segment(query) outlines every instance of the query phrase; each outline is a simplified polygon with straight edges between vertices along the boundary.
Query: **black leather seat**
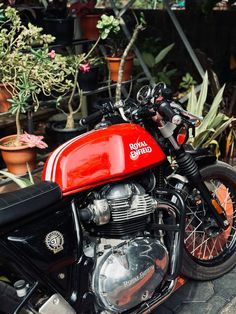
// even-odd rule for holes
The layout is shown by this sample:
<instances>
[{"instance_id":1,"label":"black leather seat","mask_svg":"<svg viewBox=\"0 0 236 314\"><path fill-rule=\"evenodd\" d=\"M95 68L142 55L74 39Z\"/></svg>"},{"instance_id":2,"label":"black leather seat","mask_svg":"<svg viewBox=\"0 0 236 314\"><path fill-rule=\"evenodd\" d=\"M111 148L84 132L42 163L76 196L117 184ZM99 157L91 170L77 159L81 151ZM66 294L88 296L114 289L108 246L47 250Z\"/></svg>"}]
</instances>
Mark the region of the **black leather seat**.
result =
<instances>
[{"instance_id":1,"label":"black leather seat","mask_svg":"<svg viewBox=\"0 0 236 314\"><path fill-rule=\"evenodd\" d=\"M45 181L38 184L33 185L22 189L11 192L4 193L0 194L0 227L20 219L44 209L53 204L57 201L61 199L62 194L60 186L53 182Z\"/></svg>"}]
</instances>

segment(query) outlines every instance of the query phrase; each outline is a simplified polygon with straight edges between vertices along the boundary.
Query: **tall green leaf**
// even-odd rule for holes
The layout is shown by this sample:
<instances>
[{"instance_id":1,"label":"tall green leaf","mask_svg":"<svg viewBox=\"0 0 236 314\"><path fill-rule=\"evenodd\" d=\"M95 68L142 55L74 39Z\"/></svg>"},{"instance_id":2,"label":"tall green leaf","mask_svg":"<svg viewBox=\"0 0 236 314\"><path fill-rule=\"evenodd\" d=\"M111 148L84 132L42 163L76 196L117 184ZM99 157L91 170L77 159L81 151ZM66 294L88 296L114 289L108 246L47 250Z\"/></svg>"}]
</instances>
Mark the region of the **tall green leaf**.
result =
<instances>
[{"instance_id":1,"label":"tall green leaf","mask_svg":"<svg viewBox=\"0 0 236 314\"><path fill-rule=\"evenodd\" d=\"M0 169L0 174L1 174L15 182L20 188L24 188L28 186L32 185L32 182L29 180L25 178L20 178L11 173L1 170Z\"/></svg>"},{"instance_id":2,"label":"tall green leaf","mask_svg":"<svg viewBox=\"0 0 236 314\"><path fill-rule=\"evenodd\" d=\"M188 95L187 111L193 114L195 114L196 109L197 99L195 90L194 86L192 86L189 94Z\"/></svg>"},{"instance_id":3,"label":"tall green leaf","mask_svg":"<svg viewBox=\"0 0 236 314\"><path fill-rule=\"evenodd\" d=\"M212 133L214 133L214 129L207 129L203 131L196 136L195 137L193 141L193 143L192 143L195 148L201 147L203 144Z\"/></svg>"},{"instance_id":4,"label":"tall green leaf","mask_svg":"<svg viewBox=\"0 0 236 314\"><path fill-rule=\"evenodd\" d=\"M158 55L155 58L155 64L157 64L161 62L170 51L173 48L174 44L173 42L172 44L171 44L160 51Z\"/></svg>"},{"instance_id":5,"label":"tall green leaf","mask_svg":"<svg viewBox=\"0 0 236 314\"><path fill-rule=\"evenodd\" d=\"M196 115L201 116L202 116L203 112L204 105L206 101L208 89L208 72L206 71L204 76L203 81L201 85L201 89L200 92L196 106Z\"/></svg>"},{"instance_id":6,"label":"tall green leaf","mask_svg":"<svg viewBox=\"0 0 236 314\"><path fill-rule=\"evenodd\" d=\"M213 121L215 118L219 108L220 103L221 103L225 86L225 84L218 92L214 99L209 111L205 117L202 124L200 125L198 129L198 133L202 131L206 130Z\"/></svg>"},{"instance_id":7,"label":"tall green leaf","mask_svg":"<svg viewBox=\"0 0 236 314\"><path fill-rule=\"evenodd\" d=\"M229 117L228 117L224 114L220 112L216 115L216 116L214 120L210 123L210 127L215 129L215 130L223 123L229 119Z\"/></svg>"},{"instance_id":8,"label":"tall green leaf","mask_svg":"<svg viewBox=\"0 0 236 314\"><path fill-rule=\"evenodd\" d=\"M205 148L206 147L222 133L232 122L236 120L236 118L232 117L231 117L218 128L217 128L213 134L204 144Z\"/></svg>"},{"instance_id":9,"label":"tall green leaf","mask_svg":"<svg viewBox=\"0 0 236 314\"><path fill-rule=\"evenodd\" d=\"M201 83L200 93L198 99L197 96L196 89L192 85L189 95L188 93L188 98L187 111L188 111L198 116L202 116L203 112L204 105L206 101L208 89L208 74L206 71L205 73L202 84Z\"/></svg>"},{"instance_id":10,"label":"tall green leaf","mask_svg":"<svg viewBox=\"0 0 236 314\"><path fill-rule=\"evenodd\" d=\"M142 55L144 61L146 65L150 68L154 67L155 63L155 57L153 56L154 55L148 52L143 52Z\"/></svg>"}]
</instances>

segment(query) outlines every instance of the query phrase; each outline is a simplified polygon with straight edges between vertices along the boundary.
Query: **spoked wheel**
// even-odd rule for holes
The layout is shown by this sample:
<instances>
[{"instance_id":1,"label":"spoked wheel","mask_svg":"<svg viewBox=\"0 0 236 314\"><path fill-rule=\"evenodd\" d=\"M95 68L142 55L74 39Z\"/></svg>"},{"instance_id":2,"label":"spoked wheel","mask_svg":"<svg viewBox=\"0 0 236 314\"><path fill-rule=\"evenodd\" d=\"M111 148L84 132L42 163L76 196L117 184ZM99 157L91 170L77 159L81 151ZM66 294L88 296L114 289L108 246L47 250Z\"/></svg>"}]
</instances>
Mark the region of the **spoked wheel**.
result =
<instances>
[{"instance_id":1,"label":"spoked wheel","mask_svg":"<svg viewBox=\"0 0 236 314\"><path fill-rule=\"evenodd\" d=\"M220 231L211 217L208 210L207 205L196 190L193 190L187 199L186 204L187 208L185 234L185 238L184 242L185 248L182 271L184 275L194 279L203 280L208 280L216 278L231 270L236 264L236 172L228 165L221 162L215 164L201 169L202 178L214 195L215 194L226 213L230 226L224 231Z\"/></svg>"}]
</instances>

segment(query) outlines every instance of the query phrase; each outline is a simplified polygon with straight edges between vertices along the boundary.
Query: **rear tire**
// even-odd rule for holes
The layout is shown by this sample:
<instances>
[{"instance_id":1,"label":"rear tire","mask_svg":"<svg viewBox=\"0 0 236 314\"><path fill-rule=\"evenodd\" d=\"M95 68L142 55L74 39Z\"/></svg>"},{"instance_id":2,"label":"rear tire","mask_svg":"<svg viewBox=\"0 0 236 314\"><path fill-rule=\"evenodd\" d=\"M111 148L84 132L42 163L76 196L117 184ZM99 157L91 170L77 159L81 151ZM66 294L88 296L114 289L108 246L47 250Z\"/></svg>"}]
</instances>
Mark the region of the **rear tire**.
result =
<instances>
[{"instance_id":1,"label":"rear tire","mask_svg":"<svg viewBox=\"0 0 236 314\"><path fill-rule=\"evenodd\" d=\"M236 264L236 171L228 164L222 162L218 162L214 164L200 169L201 174L203 179L211 190L215 192L222 205L225 209L227 217L230 222L230 226L226 231L213 235L209 232L203 220L206 219L207 207L199 196L196 190L189 194L187 201L187 209L185 233L185 248L183 256L182 273L187 277L198 280L211 280L221 276L231 270ZM195 192L196 198L192 199Z\"/></svg>"}]
</instances>

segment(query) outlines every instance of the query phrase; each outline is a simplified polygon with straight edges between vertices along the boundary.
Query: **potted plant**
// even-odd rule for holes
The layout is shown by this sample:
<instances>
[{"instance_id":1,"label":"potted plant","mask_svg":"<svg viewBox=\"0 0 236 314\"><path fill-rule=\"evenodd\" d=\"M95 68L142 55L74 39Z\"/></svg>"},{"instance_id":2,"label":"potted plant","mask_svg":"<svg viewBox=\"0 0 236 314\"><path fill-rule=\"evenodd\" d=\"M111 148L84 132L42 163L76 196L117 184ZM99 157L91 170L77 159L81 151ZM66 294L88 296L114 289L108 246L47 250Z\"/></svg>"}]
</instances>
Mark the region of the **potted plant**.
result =
<instances>
[{"instance_id":1,"label":"potted plant","mask_svg":"<svg viewBox=\"0 0 236 314\"><path fill-rule=\"evenodd\" d=\"M78 79L80 75L88 74L90 71L93 63L101 62L101 58L94 57L94 53L95 49L101 40L106 39L108 35L112 32L119 32L119 21L113 16L107 19L107 15L102 15L100 20L105 20L107 25L102 28L103 29L99 28L100 33L99 37L96 42L92 45L91 49L85 54L73 54L68 56L67 59L68 64L67 67L70 72L73 84L72 84L70 89L69 94L67 92L67 97L63 97L63 95L57 99L57 106L58 110L62 112L65 118L66 119L59 119L63 121L60 121L51 123L50 122L48 126L49 132L53 132L54 136L57 132L61 133L58 136L59 142L56 144L60 144L68 139L86 131L86 129L81 127L77 122L75 118L81 108L83 99L83 90L80 85L80 80ZM77 94L77 103L75 97Z\"/></svg>"},{"instance_id":2,"label":"potted plant","mask_svg":"<svg viewBox=\"0 0 236 314\"><path fill-rule=\"evenodd\" d=\"M107 53L106 60L108 64L109 75L109 79L112 81L117 82L119 69L122 55L124 51L125 43L124 37L120 35L120 21L116 19L117 27L116 32L110 33L106 41L105 48L106 46ZM125 57L125 62L123 74L123 80L125 81L130 80L132 74L133 64L133 60L134 58L132 54L130 54ZM104 15L98 23L98 28L101 30L105 30L110 22L110 20L115 18L112 16L106 16Z\"/></svg>"},{"instance_id":3,"label":"potted plant","mask_svg":"<svg viewBox=\"0 0 236 314\"><path fill-rule=\"evenodd\" d=\"M165 60L166 56L170 53L174 46L174 43L171 44L165 47L164 48L161 42L160 38L149 37L151 38L144 39L140 44L140 49L143 60L148 68L155 83L162 82L168 85L171 85L171 76L177 72L177 69L171 67ZM135 58L135 64L140 72L139 66L140 68L139 60ZM152 42L152 45L149 43Z\"/></svg>"},{"instance_id":4,"label":"potted plant","mask_svg":"<svg viewBox=\"0 0 236 314\"><path fill-rule=\"evenodd\" d=\"M36 168L36 152L37 154L36 148L43 149L49 147L43 140L43 136L38 136L31 134L26 133L19 135L18 146L11 146L15 139L14 135L7 136L0 140L0 147L3 159L7 167L8 171L14 174L18 175L22 175L26 173L28 166L31 171Z\"/></svg>"},{"instance_id":5,"label":"potted plant","mask_svg":"<svg viewBox=\"0 0 236 314\"><path fill-rule=\"evenodd\" d=\"M214 145L216 156L220 154L219 148L218 139L223 132L235 121L235 117L229 117L220 111L220 105L223 98L223 94L225 86L222 87L214 98L211 104L206 103L208 91L208 73L206 72L204 76L203 81L201 85L200 91L198 97L194 86L192 86L191 90L188 97L187 111L192 113L198 116L204 116L204 119L200 126L197 127L195 131L195 135L190 134L189 142L195 149L202 148L209 148L210 145Z\"/></svg>"},{"instance_id":6,"label":"potted plant","mask_svg":"<svg viewBox=\"0 0 236 314\"><path fill-rule=\"evenodd\" d=\"M120 56L109 57L105 58L109 61L108 65L110 74L110 79L117 82L116 86L115 97L115 102L119 102L121 99L121 92L122 82L130 79L132 74L133 60L133 56L130 52L138 36L139 32L145 28L146 22L143 13L141 13L139 19L134 15L136 22L132 35L129 39L128 43L119 55ZM109 25L111 19L114 19L114 17L108 17L103 15L99 21L97 26L101 32L107 33L107 25ZM116 47L115 52L120 52L119 45L120 41L118 42L114 39L113 35L118 33L120 29L119 20L116 20L116 28L115 32L110 33L109 39L113 37L112 43L113 42L114 47ZM114 69L111 65L116 62L118 63ZM112 60L114 57L114 62Z\"/></svg>"},{"instance_id":7,"label":"potted plant","mask_svg":"<svg viewBox=\"0 0 236 314\"><path fill-rule=\"evenodd\" d=\"M11 99L8 99L12 106L9 110L15 117L17 134L9 137L0 139L0 149L6 151L14 152L16 149L18 156L20 151L24 152L30 147L29 143L23 144L21 135L22 131L20 116L21 113L25 113L30 107L36 111L39 106L39 98L41 94L50 95L56 92L65 92L72 83L66 76L70 74L67 68L66 58L58 54L56 55L54 51L50 51L48 45L55 39L50 35L46 35L42 34L42 29L32 25L24 26L18 14L17 10L11 7L4 9L0 5L0 79L3 84L10 87L8 90L11 94ZM32 171L34 162L27 161ZM22 174L22 167L20 171L14 173Z\"/></svg>"},{"instance_id":8,"label":"potted plant","mask_svg":"<svg viewBox=\"0 0 236 314\"><path fill-rule=\"evenodd\" d=\"M91 56L80 65L80 70L78 74L78 82L81 90L86 91L88 91L95 90L97 87L99 79L99 71L102 64L103 66L103 60L104 59L99 56Z\"/></svg>"},{"instance_id":9,"label":"potted plant","mask_svg":"<svg viewBox=\"0 0 236 314\"><path fill-rule=\"evenodd\" d=\"M77 16L79 17L81 31L84 38L91 40L97 40L99 36L99 31L96 26L101 16L101 14L97 13L95 10L96 1L92 0L78 0L78 1L71 5L71 12Z\"/></svg>"},{"instance_id":10,"label":"potted plant","mask_svg":"<svg viewBox=\"0 0 236 314\"><path fill-rule=\"evenodd\" d=\"M131 54L131 49L135 42L137 38L139 32L144 28L145 22L143 14L141 13L139 22L135 15L136 22L136 26L135 26L131 37L129 38L128 43L125 43L124 38L117 36L119 31L120 31L119 20L117 20L117 28L116 32L111 33L107 40L107 46L109 51L106 59L108 62L109 75L110 80L118 82L118 86L121 81L126 81L131 79L133 66L133 61L134 57L132 53ZM104 16L98 23L97 27L101 30L106 30L107 24L109 24L109 19L113 18L112 16L110 17Z\"/></svg>"}]
</instances>

